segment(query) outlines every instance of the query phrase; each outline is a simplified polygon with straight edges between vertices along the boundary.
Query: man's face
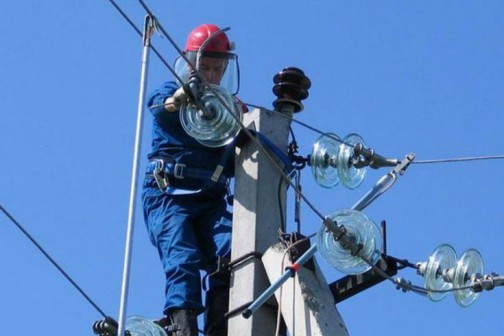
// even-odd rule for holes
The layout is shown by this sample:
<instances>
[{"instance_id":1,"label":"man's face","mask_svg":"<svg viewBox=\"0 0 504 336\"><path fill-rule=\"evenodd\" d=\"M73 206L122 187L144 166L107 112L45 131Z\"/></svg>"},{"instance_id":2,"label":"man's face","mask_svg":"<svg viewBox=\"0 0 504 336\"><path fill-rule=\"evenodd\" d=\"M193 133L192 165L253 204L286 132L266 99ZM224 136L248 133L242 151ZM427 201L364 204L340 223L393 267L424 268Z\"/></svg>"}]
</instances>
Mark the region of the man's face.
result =
<instances>
[{"instance_id":1,"label":"man's face","mask_svg":"<svg viewBox=\"0 0 504 336\"><path fill-rule=\"evenodd\" d=\"M210 84L214 84L219 85L225 69L225 65L226 59L222 58L203 57L200 61L199 66L199 70Z\"/></svg>"}]
</instances>

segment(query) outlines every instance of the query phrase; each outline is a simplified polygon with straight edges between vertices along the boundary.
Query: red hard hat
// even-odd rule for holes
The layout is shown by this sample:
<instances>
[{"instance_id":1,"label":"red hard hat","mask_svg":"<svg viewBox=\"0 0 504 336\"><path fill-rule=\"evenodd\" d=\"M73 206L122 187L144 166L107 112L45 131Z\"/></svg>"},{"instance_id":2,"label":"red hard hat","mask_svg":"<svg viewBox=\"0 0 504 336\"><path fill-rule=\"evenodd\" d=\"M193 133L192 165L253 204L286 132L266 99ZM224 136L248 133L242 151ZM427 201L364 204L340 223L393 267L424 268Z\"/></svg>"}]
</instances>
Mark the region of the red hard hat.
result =
<instances>
[{"instance_id":1,"label":"red hard hat","mask_svg":"<svg viewBox=\"0 0 504 336\"><path fill-rule=\"evenodd\" d=\"M185 48L185 52L192 51L198 51L201 46L205 44L203 52L229 53L233 49L231 44L227 36L224 32L219 33L213 36L212 35L220 30L220 28L213 24L202 24L194 29L188 36ZM206 41L211 35L212 37L207 43Z\"/></svg>"}]
</instances>

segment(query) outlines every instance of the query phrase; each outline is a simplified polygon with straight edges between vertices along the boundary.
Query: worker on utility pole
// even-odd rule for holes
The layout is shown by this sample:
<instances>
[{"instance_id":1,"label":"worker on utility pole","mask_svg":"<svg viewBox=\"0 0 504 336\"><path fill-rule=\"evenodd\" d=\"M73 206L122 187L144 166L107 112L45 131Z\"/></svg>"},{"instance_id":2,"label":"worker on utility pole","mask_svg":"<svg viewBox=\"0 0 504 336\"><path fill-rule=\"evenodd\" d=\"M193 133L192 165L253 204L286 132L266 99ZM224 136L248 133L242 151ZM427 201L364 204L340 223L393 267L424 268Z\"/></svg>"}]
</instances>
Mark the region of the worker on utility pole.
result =
<instances>
[{"instance_id":1,"label":"worker on utility pole","mask_svg":"<svg viewBox=\"0 0 504 336\"><path fill-rule=\"evenodd\" d=\"M164 317L159 324L169 325L176 336L198 336L197 315L205 313L204 335L227 336L227 321L223 315L228 311L230 282L229 273L217 272L219 257L230 259L232 214L228 211L229 181L234 175L234 144L213 148L207 147L186 133L180 121L180 110L191 96L186 84L195 76L201 76L208 84L219 85L234 96L239 90L239 75L237 58L233 51L234 47L223 30L212 24L203 24L194 29L188 36L184 51L185 57L179 57L175 62L175 71L180 81L168 81L148 96L147 105L153 115L152 150L148 156L149 161L142 193L144 217L150 239L157 249L166 277ZM206 295L205 308L202 303L200 271L205 271ZM240 102L240 108L246 109Z\"/></svg>"}]
</instances>

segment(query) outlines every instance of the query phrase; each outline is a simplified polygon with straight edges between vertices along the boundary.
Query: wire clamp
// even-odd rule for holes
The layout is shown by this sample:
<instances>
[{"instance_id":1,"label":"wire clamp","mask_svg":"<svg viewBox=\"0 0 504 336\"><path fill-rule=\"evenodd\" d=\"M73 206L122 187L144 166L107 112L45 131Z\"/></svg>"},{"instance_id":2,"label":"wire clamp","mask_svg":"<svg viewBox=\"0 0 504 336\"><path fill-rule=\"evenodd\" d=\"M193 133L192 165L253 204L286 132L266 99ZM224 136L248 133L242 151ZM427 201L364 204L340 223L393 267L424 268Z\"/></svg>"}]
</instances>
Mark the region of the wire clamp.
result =
<instances>
[{"instance_id":1,"label":"wire clamp","mask_svg":"<svg viewBox=\"0 0 504 336\"><path fill-rule=\"evenodd\" d=\"M394 173L401 175L403 175L408 167L412 163L416 156L414 153L409 153L411 154L406 155L403 161L400 161L397 165L393 170Z\"/></svg>"},{"instance_id":2,"label":"wire clamp","mask_svg":"<svg viewBox=\"0 0 504 336\"><path fill-rule=\"evenodd\" d=\"M356 143L353 148L353 157L351 158L352 164L355 168L362 168L368 166L373 169L377 169L383 167L391 167L395 166L399 164L399 160L395 159L386 158L382 156L377 154L374 149L366 148L364 144L360 143Z\"/></svg>"}]
</instances>

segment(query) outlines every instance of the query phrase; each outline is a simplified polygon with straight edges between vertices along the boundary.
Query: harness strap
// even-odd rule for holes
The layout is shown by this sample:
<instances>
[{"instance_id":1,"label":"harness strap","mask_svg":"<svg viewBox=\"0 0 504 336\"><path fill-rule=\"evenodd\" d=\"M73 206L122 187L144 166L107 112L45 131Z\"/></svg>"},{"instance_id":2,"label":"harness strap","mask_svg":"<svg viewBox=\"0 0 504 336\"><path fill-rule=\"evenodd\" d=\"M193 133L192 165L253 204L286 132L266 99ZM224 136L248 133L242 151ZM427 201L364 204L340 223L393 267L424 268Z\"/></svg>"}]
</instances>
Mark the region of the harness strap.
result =
<instances>
[{"instance_id":1,"label":"harness strap","mask_svg":"<svg viewBox=\"0 0 504 336\"><path fill-rule=\"evenodd\" d=\"M235 147L235 139L231 143L226 146L219 162L215 169L212 173L209 179L202 189L206 190L212 187L216 183L220 183L219 181L223 178L227 188L228 188L228 178L222 174L232 153L234 153ZM231 192L228 190L228 195Z\"/></svg>"},{"instance_id":2,"label":"harness strap","mask_svg":"<svg viewBox=\"0 0 504 336\"><path fill-rule=\"evenodd\" d=\"M199 179L204 180L211 179L216 183L221 184L226 184L227 178L225 175L221 174L216 178L212 179L213 175L214 175L214 171L206 169L194 168L187 167L185 164L179 163L168 163L162 159L153 159L148 164L146 172L147 176L151 175L155 177L155 173L162 173L175 177L173 178L182 179L186 178L195 179Z\"/></svg>"}]
</instances>

